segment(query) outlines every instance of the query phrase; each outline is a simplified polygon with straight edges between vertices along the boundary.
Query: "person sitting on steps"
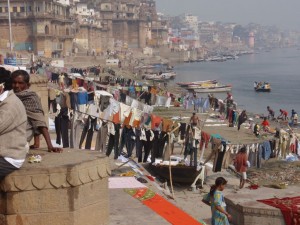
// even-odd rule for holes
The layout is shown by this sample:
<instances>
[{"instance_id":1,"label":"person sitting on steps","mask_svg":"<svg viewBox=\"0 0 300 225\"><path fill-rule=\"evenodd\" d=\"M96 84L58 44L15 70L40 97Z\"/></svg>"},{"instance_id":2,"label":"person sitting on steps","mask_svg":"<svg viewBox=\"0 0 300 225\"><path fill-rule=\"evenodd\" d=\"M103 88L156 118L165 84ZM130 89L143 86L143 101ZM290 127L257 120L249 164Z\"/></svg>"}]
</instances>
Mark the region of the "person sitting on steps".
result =
<instances>
[{"instance_id":1,"label":"person sitting on steps","mask_svg":"<svg viewBox=\"0 0 300 225\"><path fill-rule=\"evenodd\" d=\"M44 136L49 152L62 152L62 149L60 148L53 147L45 120L44 111L43 111L41 102L37 94L29 89L30 85L30 76L26 71L22 70L16 70L11 74L12 82L12 86L14 91L17 96L22 102L25 107L27 116L27 141L30 142L34 136L34 145L29 146L32 149L36 149L40 147L40 141L39 137L41 133Z\"/></svg>"}]
</instances>

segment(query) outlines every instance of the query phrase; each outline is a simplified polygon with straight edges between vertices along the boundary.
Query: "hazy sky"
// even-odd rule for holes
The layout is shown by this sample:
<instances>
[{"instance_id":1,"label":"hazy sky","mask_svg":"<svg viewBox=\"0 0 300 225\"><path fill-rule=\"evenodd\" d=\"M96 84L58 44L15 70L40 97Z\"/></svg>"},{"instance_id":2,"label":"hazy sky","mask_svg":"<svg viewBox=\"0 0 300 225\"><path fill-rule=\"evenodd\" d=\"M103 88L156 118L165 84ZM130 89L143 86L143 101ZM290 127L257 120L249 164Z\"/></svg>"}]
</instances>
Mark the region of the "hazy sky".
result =
<instances>
[{"instance_id":1,"label":"hazy sky","mask_svg":"<svg viewBox=\"0 0 300 225\"><path fill-rule=\"evenodd\" d=\"M184 13L190 13L199 16L199 19L205 21L211 21L234 22L244 25L253 22L265 25L276 25L282 28L291 28L300 30L300 0L156 0L157 8L159 12L171 15L178 15Z\"/></svg>"}]
</instances>

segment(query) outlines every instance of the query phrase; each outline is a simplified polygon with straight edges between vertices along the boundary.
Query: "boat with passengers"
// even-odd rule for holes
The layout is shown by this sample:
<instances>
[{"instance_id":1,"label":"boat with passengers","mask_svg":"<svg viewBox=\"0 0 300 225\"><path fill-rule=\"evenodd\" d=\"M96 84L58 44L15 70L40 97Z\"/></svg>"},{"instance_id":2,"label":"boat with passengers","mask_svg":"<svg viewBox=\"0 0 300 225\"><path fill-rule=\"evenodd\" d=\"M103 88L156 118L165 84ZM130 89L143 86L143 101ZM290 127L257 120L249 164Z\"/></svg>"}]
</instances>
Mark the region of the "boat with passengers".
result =
<instances>
[{"instance_id":1,"label":"boat with passengers","mask_svg":"<svg viewBox=\"0 0 300 225\"><path fill-rule=\"evenodd\" d=\"M271 87L269 83L267 82L256 82L255 80L254 85L254 90L257 92L271 92Z\"/></svg>"}]
</instances>

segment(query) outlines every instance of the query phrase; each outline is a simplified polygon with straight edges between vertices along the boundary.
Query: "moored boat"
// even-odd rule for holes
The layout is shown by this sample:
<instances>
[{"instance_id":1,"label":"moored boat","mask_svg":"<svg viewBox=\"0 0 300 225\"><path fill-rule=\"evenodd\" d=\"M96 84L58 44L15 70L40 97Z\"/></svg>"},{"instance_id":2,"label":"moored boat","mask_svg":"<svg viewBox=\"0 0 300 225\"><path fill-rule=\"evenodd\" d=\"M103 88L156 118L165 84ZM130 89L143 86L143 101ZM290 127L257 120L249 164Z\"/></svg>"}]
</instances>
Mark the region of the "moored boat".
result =
<instances>
[{"instance_id":1,"label":"moored boat","mask_svg":"<svg viewBox=\"0 0 300 225\"><path fill-rule=\"evenodd\" d=\"M176 165L171 166L172 181L178 183L183 183L192 184L200 173L201 171L200 169L198 172L194 166ZM168 165L153 165L149 162L149 168L157 175L167 180L171 179L170 178L169 167Z\"/></svg>"},{"instance_id":2,"label":"moored boat","mask_svg":"<svg viewBox=\"0 0 300 225\"><path fill-rule=\"evenodd\" d=\"M186 82L181 82L175 83L181 87L187 87L191 85L197 85L197 86L205 84L216 84L217 82L217 80L205 80L203 81Z\"/></svg>"},{"instance_id":3,"label":"moored boat","mask_svg":"<svg viewBox=\"0 0 300 225\"><path fill-rule=\"evenodd\" d=\"M183 83L185 82L178 83L176 84L192 92L201 93L206 93L223 92L227 92L232 90L232 86L230 85L224 85L217 82L219 81L215 80L207 80L203 81L199 81L191 82Z\"/></svg>"},{"instance_id":4,"label":"moored boat","mask_svg":"<svg viewBox=\"0 0 300 225\"><path fill-rule=\"evenodd\" d=\"M190 90L197 89L210 88L219 86L219 84L217 83L204 83L200 84L196 84L188 85L187 89Z\"/></svg>"},{"instance_id":5,"label":"moored boat","mask_svg":"<svg viewBox=\"0 0 300 225\"><path fill-rule=\"evenodd\" d=\"M223 86L208 87L196 88L192 89L194 92L199 93L208 93L225 92L230 92L232 90L232 86L230 85L221 85Z\"/></svg>"},{"instance_id":6,"label":"moored boat","mask_svg":"<svg viewBox=\"0 0 300 225\"><path fill-rule=\"evenodd\" d=\"M144 79L148 80L163 81L173 79L176 77L176 73L172 71L173 72L169 72L158 74L148 74L144 75Z\"/></svg>"}]
</instances>

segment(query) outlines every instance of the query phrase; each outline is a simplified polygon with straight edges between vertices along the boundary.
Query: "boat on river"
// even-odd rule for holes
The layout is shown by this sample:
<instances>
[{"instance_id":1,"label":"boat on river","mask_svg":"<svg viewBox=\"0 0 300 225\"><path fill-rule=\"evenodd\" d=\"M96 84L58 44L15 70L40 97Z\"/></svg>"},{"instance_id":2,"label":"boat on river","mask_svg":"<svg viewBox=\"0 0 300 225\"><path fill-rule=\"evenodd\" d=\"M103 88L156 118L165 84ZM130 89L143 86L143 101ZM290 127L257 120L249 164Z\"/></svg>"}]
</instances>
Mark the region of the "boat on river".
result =
<instances>
[{"instance_id":1,"label":"boat on river","mask_svg":"<svg viewBox=\"0 0 300 225\"><path fill-rule=\"evenodd\" d=\"M172 71L170 72L168 72L156 74L146 74L142 77L147 80L162 81L168 81L166 80L174 79L176 77L176 73Z\"/></svg>"},{"instance_id":2,"label":"boat on river","mask_svg":"<svg viewBox=\"0 0 300 225\"><path fill-rule=\"evenodd\" d=\"M191 90L197 93L209 93L226 92L230 92L232 90L232 86L230 85L222 85L218 86L204 87L197 88L194 88Z\"/></svg>"},{"instance_id":3,"label":"boat on river","mask_svg":"<svg viewBox=\"0 0 300 225\"><path fill-rule=\"evenodd\" d=\"M190 86L200 86L206 84L215 84L219 82L216 80L203 80L205 81L201 81L187 82L181 82L175 83L181 87L186 88Z\"/></svg>"},{"instance_id":4,"label":"boat on river","mask_svg":"<svg viewBox=\"0 0 300 225\"><path fill-rule=\"evenodd\" d=\"M232 90L232 86L230 85L224 85L217 82L215 83L205 83L197 85L193 84L194 85L188 85L187 90L198 93L210 93L223 92L227 92Z\"/></svg>"},{"instance_id":5,"label":"boat on river","mask_svg":"<svg viewBox=\"0 0 300 225\"><path fill-rule=\"evenodd\" d=\"M269 83L265 82L258 82L260 83L255 82L254 85L254 90L257 92L271 92L271 87Z\"/></svg>"}]
</instances>

